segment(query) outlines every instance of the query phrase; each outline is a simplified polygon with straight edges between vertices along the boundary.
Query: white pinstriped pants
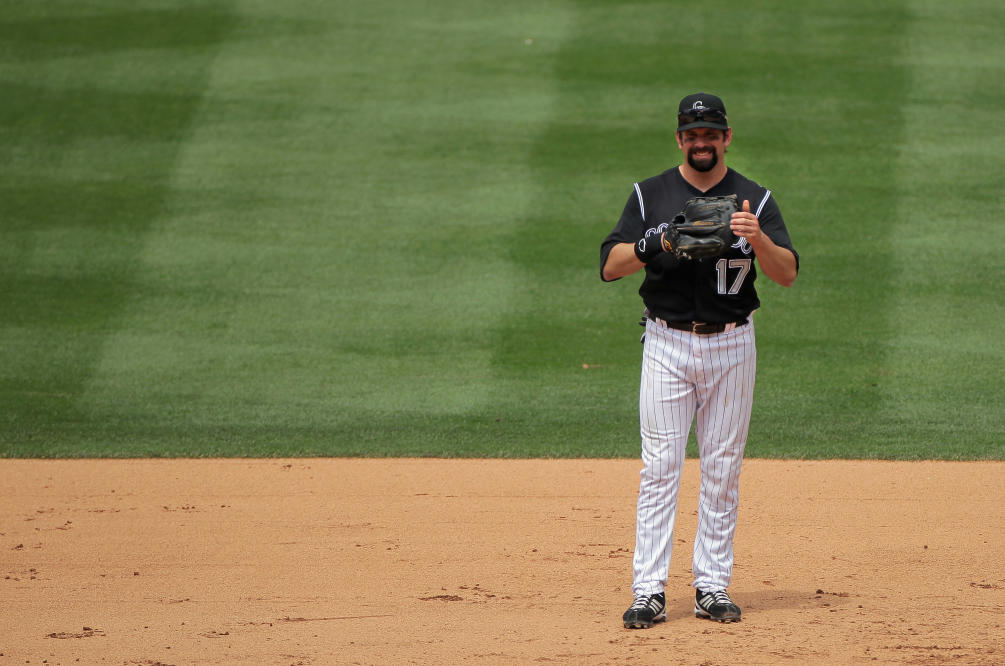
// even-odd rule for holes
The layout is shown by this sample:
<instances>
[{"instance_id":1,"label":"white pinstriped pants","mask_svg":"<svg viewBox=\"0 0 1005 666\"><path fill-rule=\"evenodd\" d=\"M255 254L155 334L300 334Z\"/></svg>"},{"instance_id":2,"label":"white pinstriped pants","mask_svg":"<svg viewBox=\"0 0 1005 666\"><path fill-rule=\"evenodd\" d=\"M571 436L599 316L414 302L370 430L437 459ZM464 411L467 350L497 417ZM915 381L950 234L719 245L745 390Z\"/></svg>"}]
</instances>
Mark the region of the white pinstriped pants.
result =
<instances>
[{"instance_id":1,"label":"white pinstriped pants","mask_svg":"<svg viewBox=\"0 0 1005 666\"><path fill-rule=\"evenodd\" d=\"M668 575L680 479L688 435L695 416L701 473L697 529L693 557L694 587L708 592L727 588L731 580L733 564L733 543L738 511L739 479L751 412L756 365L753 319L746 325L718 334L702 335L666 328L649 320L646 326L640 392L640 426L643 464L637 509L636 544L633 563L633 591L634 595L663 593Z\"/></svg>"}]
</instances>

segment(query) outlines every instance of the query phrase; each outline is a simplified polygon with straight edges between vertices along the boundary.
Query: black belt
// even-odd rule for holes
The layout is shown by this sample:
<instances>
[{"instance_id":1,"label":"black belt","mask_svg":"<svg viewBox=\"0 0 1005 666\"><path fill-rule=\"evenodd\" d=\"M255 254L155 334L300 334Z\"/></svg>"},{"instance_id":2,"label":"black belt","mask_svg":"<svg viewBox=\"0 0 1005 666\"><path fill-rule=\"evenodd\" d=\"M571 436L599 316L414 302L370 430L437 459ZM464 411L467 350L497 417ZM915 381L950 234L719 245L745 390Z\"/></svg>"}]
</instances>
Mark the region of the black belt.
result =
<instances>
[{"instance_id":1,"label":"black belt","mask_svg":"<svg viewBox=\"0 0 1005 666\"><path fill-rule=\"evenodd\" d=\"M670 321L661 319L650 314L648 318L660 325L669 328L704 335L721 333L738 327L748 323L748 319L744 318L738 321L721 323L713 323L693 321Z\"/></svg>"}]
</instances>

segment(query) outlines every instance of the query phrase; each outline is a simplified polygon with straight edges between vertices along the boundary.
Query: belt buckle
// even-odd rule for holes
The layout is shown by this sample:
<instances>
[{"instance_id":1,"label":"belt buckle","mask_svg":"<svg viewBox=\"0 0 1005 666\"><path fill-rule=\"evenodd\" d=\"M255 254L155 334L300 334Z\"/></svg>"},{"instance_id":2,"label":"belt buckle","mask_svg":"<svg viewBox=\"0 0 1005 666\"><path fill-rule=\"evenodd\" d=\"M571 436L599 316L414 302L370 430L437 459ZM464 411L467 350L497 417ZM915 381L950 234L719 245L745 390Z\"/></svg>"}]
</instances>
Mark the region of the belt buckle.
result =
<instances>
[{"instance_id":1,"label":"belt buckle","mask_svg":"<svg viewBox=\"0 0 1005 666\"><path fill-rule=\"evenodd\" d=\"M691 333L696 334L703 334L699 332L699 328L707 326L707 322L691 321Z\"/></svg>"}]
</instances>

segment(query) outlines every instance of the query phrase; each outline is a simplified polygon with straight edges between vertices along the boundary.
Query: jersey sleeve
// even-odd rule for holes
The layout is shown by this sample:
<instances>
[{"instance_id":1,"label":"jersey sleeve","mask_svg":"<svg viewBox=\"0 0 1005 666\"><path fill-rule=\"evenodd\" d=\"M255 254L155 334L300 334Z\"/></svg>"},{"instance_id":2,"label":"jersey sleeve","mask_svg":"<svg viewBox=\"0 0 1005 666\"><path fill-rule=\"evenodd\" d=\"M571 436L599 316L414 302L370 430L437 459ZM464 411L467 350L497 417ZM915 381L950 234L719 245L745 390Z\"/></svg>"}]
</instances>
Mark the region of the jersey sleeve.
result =
<instances>
[{"instance_id":1,"label":"jersey sleeve","mask_svg":"<svg viewBox=\"0 0 1005 666\"><path fill-rule=\"evenodd\" d=\"M643 237L645 228L643 206L641 199L640 191L637 184L636 189L630 194L618 223L612 231L605 239L601 245L600 264L601 279L603 280L603 268L606 263L612 249L616 245L620 243L634 243Z\"/></svg>"},{"instance_id":2,"label":"jersey sleeve","mask_svg":"<svg viewBox=\"0 0 1005 666\"><path fill-rule=\"evenodd\" d=\"M762 230L775 244L791 251L795 257L797 272L799 265L799 255L793 246L779 207L769 191L761 204L759 212L757 213L758 221Z\"/></svg>"}]
</instances>

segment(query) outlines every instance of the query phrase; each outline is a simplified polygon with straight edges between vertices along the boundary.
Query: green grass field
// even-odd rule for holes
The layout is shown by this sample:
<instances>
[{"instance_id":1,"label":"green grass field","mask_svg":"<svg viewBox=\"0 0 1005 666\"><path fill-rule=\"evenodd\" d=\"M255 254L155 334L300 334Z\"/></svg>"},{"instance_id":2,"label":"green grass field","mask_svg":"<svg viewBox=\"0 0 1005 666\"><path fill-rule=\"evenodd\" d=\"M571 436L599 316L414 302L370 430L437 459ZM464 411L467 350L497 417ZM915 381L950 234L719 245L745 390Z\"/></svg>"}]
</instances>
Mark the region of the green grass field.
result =
<instances>
[{"instance_id":1,"label":"green grass field","mask_svg":"<svg viewBox=\"0 0 1005 666\"><path fill-rule=\"evenodd\" d=\"M720 0L696 6L654 2L276 2L68 1L8 3L0 22L0 455L8 457L149 456L637 456L639 275L608 285L599 281L599 244L617 220L633 183L678 163L673 137L675 105L687 93L705 89L723 96L736 134L727 162L774 191L803 261L792 290L759 279L759 375L748 455L765 457L1005 459L1002 230L1005 5L988 0L804 3Z\"/></svg>"}]
</instances>

